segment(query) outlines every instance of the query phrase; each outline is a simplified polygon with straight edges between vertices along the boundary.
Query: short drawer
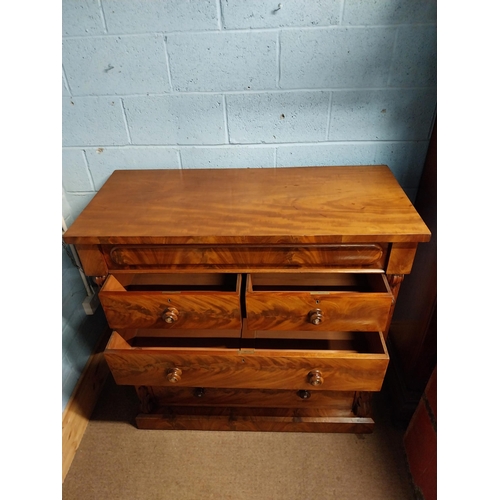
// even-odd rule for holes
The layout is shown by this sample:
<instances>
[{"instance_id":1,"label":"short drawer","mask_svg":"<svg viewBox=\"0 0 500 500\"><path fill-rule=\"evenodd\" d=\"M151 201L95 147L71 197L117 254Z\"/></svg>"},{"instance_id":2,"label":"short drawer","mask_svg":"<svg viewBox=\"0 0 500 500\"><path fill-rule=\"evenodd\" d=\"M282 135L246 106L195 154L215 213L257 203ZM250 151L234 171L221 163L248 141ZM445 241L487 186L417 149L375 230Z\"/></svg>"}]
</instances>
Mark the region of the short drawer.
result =
<instances>
[{"instance_id":1,"label":"short drawer","mask_svg":"<svg viewBox=\"0 0 500 500\"><path fill-rule=\"evenodd\" d=\"M105 357L117 384L141 386L171 386L255 389L329 390L338 391L377 391L381 389L389 359L383 336L380 332L337 332L337 338L326 340L284 340L253 339L250 343L237 339L148 338L128 336L126 332L114 332L105 351Z\"/></svg>"},{"instance_id":2,"label":"short drawer","mask_svg":"<svg viewBox=\"0 0 500 500\"><path fill-rule=\"evenodd\" d=\"M246 308L249 330L290 330L313 331L385 331L393 301L393 297L385 275L378 273L367 274L361 273L301 274L263 274L248 274L246 297Z\"/></svg>"},{"instance_id":3,"label":"short drawer","mask_svg":"<svg viewBox=\"0 0 500 500\"><path fill-rule=\"evenodd\" d=\"M157 274L126 273L122 274L109 275L99 294L100 300L110 327L116 329L139 328L166 329L213 329L234 330L235 336L239 336L241 328L240 296L241 290L241 274L177 274L173 273Z\"/></svg>"}]
</instances>

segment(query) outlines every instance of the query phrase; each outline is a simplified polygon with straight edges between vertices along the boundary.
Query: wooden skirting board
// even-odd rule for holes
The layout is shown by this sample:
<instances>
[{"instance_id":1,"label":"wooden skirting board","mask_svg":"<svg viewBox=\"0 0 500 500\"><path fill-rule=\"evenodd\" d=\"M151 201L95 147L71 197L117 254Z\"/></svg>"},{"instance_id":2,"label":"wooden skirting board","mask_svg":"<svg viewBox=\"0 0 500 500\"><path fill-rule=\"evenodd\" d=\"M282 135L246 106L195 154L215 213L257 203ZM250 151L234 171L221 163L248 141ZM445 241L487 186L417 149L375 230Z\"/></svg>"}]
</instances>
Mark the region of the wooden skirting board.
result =
<instances>
[{"instance_id":1,"label":"wooden skirting board","mask_svg":"<svg viewBox=\"0 0 500 500\"><path fill-rule=\"evenodd\" d=\"M86 429L91 415L99 396L109 374L109 369L104 359L103 352L110 335L110 331L107 327L98 341L93 353L91 355L63 413L62 418L62 481L64 481Z\"/></svg>"}]
</instances>

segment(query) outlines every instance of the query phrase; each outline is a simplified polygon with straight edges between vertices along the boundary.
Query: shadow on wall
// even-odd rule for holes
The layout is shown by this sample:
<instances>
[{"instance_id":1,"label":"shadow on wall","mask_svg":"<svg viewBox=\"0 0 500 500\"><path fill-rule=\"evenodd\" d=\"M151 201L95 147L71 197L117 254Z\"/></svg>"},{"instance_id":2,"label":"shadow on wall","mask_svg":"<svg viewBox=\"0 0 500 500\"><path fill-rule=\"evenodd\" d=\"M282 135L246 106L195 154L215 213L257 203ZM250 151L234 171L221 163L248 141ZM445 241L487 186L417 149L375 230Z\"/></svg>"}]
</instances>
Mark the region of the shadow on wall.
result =
<instances>
[{"instance_id":1,"label":"shadow on wall","mask_svg":"<svg viewBox=\"0 0 500 500\"><path fill-rule=\"evenodd\" d=\"M63 263L62 318L62 357L63 371L62 375L63 393L63 409L69 399L97 341L107 325L105 317L101 307L98 308L94 315L87 316L83 308L82 303L86 296L86 291L77 268L73 264L63 248L62 263Z\"/></svg>"}]
</instances>

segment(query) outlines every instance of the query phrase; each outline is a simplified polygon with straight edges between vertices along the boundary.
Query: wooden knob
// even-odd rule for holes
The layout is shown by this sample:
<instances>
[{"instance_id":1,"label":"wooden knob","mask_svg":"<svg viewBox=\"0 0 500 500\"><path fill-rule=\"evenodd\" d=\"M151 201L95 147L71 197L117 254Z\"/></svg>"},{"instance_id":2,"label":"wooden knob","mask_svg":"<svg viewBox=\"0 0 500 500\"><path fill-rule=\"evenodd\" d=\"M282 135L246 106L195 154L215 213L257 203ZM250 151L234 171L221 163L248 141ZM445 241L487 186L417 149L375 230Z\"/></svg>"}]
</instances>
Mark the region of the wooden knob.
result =
<instances>
[{"instance_id":1,"label":"wooden knob","mask_svg":"<svg viewBox=\"0 0 500 500\"><path fill-rule=\"evenodd\" d=\"M324 380L321 371L317 370L314 370L308 373L308 381L310 385L314 386L318 386L323 384Z\"/></svg>"},{"instance_id":2,"label":"wooden knob","mask_svg":"<svg viewBox=\"0 0 500 500\"><path fill-rule=\"evenodd\" d=\"M299 390L297 393L298 397L299 397L302 399L308 399L311 397L311 393L309 391L305 390Z\"/></svg>"},{"instance_id":3,"label":"wooden knob","mask_svg":"<svg viewBox=\"0 0 500 500\"><path fill-rule=\"evenodd\" d=\"M195 397L200 398L204 397L205 393L205 389L201 387L198 387L194 389L193 393Z\"/></svg>"},{"instance_id":4,"label":"wooden knob","mask_svg":"<svg viewBox=\"0 0 500 500\"><path fill-rule=\"evenodd\" d=\"M323 320L323 314L321 310L320 309L316 309L309 312L309 320L311 324L317 325L321 324Z\"/></svg>"},{"instance_id":5,"label":"wooden knob","mask_svg":"<svg viewBox=\"0 0 500 500\"><path fill-rule=\"evenodd\" d=\"M182 370L178 368L172 368L174 369L169 369L167 372L167 380L172 383L176 383L180 381L181 380Z\"/></svg>"},{"instance_id":6,"label":"wooden knob","mask_svg":"<svg viewBox=\"0 0 500 500\"><path fill-rule=\"evenodd\" d=\"M162 318L165 322L170 324L176 322L178 319L178 314L179 314L177 309L173 307L170 307L166 309L162 315Z\"/></svg>"}]
</instances>

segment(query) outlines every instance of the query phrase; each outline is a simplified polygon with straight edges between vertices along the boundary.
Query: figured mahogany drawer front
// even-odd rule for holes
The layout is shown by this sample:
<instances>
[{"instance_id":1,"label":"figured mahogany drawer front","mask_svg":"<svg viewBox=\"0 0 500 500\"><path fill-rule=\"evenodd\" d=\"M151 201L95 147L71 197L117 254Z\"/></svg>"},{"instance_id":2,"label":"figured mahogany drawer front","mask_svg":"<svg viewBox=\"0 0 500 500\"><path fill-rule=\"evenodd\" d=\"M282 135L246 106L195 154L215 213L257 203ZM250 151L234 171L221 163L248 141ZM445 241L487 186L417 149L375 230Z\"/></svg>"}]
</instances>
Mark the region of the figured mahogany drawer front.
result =
<instances>
[{"instance_id":1,"label":"figured mahogany drawer front","mask_svg":"<svg viewBox=\"0 0 500 500\"><path fill-rule=\"evenodd\" d=\"M338 244L303 246L277 245L215 245L211 246L191 245L123 245L117 246L103 245L102 248L109 270L124 269L174 269L178 268L207 269L257 269L298 268L304 269L327 268L333 269L356 268L383 270L385 265L388 248L388 244L368 243L366 244Z\"/></svg>"},{"instance_id":2,"label":"figured mahogany drawer front","mask_svg":"<svg viewBox=\"0 0 500 500\"><path fill-rule=\"evenodd\" d=\"M110 327L116 329L139 328L168 329L213 329L234 330L234 334L239 336L241 328L240 296L241 288L241 274L151 274L131 273L125 274L109 275L99 294L100 300Z\"/></svg>"},{"instance_id":3,"label":"figured mahogany drawer front","mask_svg":"<svg viewBox=\"0 0 500 500\"><path fill-rule=\"evenodd\" d=\"M171 386L260 389L323 390L348 391L380 391L389 359L381 332L338 332L338 339L318 341L282 341L256 339L251 347L242 348L239 344L239 339L203 339L129 338L114 331L105 351L105 357L117 384L141 386Z\"/></svg>"},{"instance_id":4,"label":"figured mahogany drawer front","mask_svg":"<svg viewBox=\"0 0 500 500\"><path fill-rule=\"evenodd\" d=\"M352 416L352 409L355 393L348 391L324 391L265 389L242 389L199 387L179 387L173 384L169 386L151 387L141 386L137 389L140 395L148 394L148 398L154 407L170 407L174 401L176 406L203 406L226 407L258 407L281 408L327 408L334 409L338 412L338 416Z\"/></svg>"},{"instance_id":5,"label":"figured mahogany drawer front","mask_svg":"<svg viewBox=\"0 0 500 500\"><path fill-rule=\"evenodd\" d=\"M393 301L393 297L385 275L377 273L367 274L346 273L316 274L263 274L248 274L245 300L249 330L270 330L335 331L339 330L360 331L381 331L385 330Z\"/></svg>"}]
</instances>

